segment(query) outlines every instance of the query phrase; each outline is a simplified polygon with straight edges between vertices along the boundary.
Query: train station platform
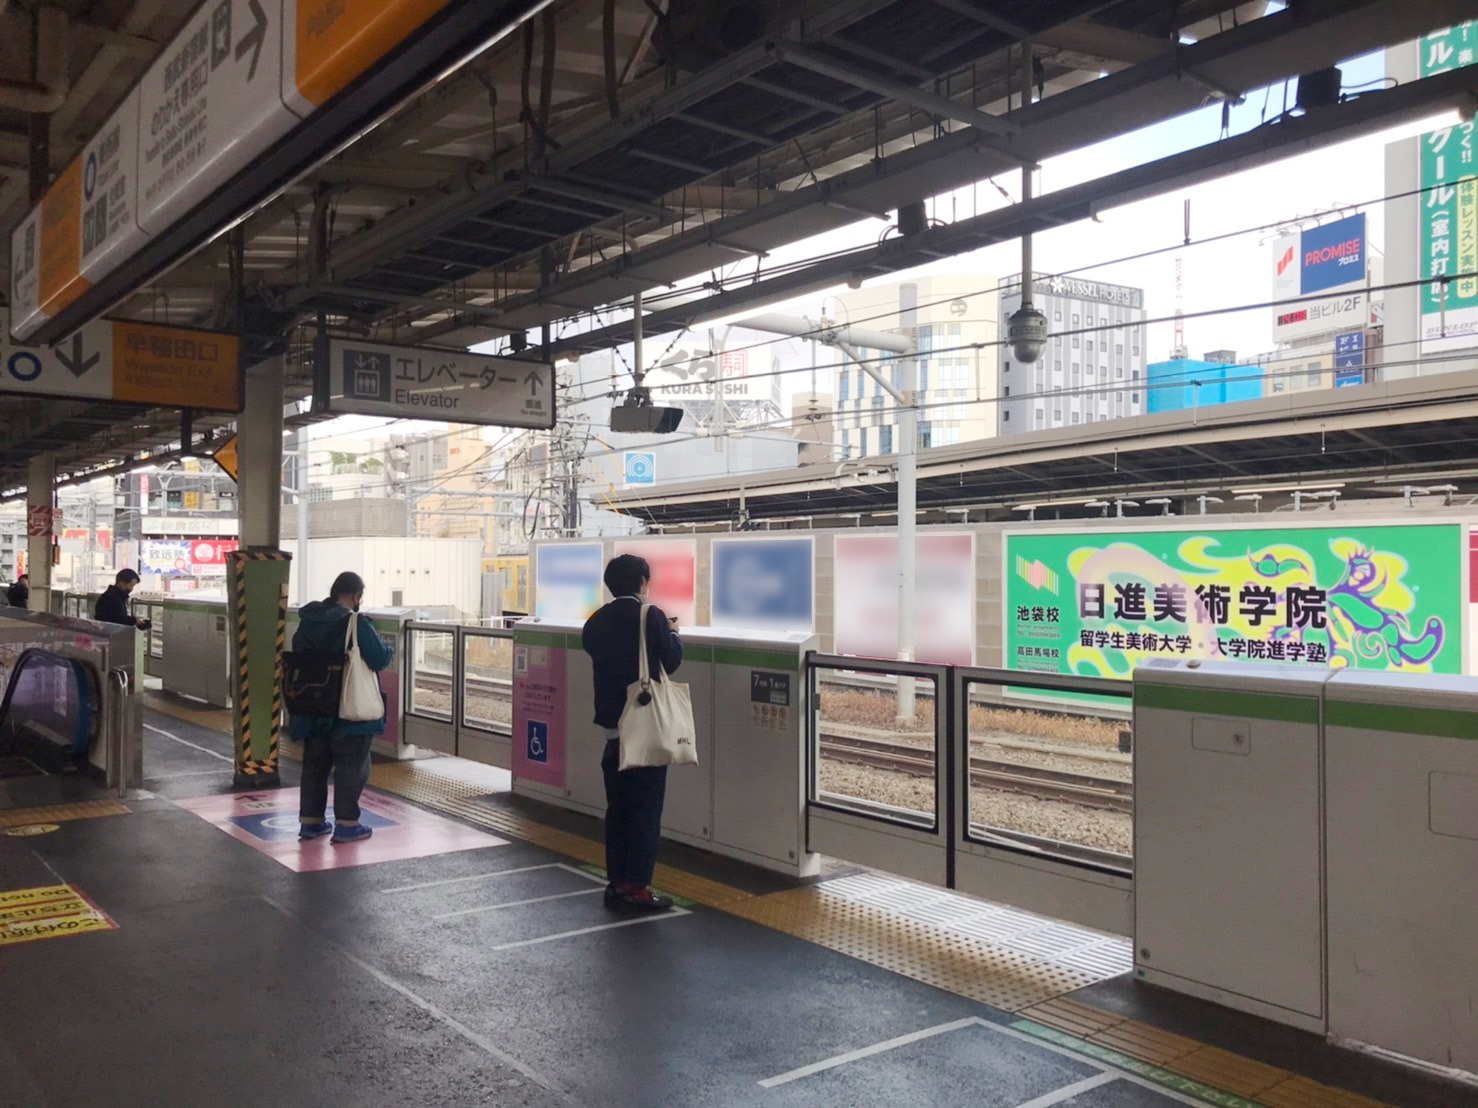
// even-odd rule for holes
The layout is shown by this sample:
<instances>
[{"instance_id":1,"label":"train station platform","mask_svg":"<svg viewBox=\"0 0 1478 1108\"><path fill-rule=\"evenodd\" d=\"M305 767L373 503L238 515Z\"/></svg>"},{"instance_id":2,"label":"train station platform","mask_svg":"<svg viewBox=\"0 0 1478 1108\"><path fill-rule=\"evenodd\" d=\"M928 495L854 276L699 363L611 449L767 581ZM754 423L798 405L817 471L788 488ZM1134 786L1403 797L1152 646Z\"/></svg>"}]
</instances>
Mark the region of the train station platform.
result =
<instances>
[{"instance_id":1,"label":"train station platform","mask_svg":"<svg viewBox=\"0 0 1478 1108\"><path fill-rule=\"evenodd\" d=\"M798 882L679 846L666 846L656 883L679 899L670 915L625 918L603 910L598 821L511 796L505 771L448 757L375 765L365 807L377 837L344 847L296 842L295 763L285 759L283 789L233 793L228 715L151 692L145 719L145 787L120 799L100 796L83 781L8 766L0 787L0 976L8 1016L0 1025L0 1100L17 1105L216 1103L304 1104L717 1105L968 1104L1003 1108L1199 1104L1316 1108L1383 1103L1418 1106L1462 1104L1469 1089L1327 1045L1318 1037L1131 983L1128 941L851 866L829 863L818 878Z\"/></svg>"}]
</instances>

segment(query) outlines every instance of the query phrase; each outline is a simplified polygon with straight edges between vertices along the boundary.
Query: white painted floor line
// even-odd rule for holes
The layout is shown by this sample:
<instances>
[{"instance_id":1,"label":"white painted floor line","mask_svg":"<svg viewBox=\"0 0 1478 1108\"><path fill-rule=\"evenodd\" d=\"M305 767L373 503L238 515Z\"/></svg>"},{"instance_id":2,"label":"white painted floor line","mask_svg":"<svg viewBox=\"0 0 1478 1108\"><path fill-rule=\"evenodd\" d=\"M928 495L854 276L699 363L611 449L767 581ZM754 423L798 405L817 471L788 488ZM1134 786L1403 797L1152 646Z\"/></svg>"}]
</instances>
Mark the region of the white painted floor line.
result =
<instances>
[{"instance_id":1,"label":"white painted floor line","mask_svg":"<svg viewBox=\"0 0 1478 1108\"><path fill-rule=\"evenodd\" d=\"M559 868L566 868L554 863L513 868L396 887L380 891L385 895L406 892L457 884L507 875Z\"/></svg>"},{"instance_id":2,"label":"white painted floor line","mask_svg":"<svg viewBox=\"0 0 1478 1108\"><path fill-rule=\"evenodd\" d=\"M185 740L170 732L144 722L144 728L182 745L234 765L234 759L218 752Z\"/></svg>"},{"instance_id":3,"label":"white painted floor line","mask_svg":"<svg viewBox=\"0 0 1478 1108\"><path fill-rule=\"evenodd\" d=\"M480 1049L498 1062L519 1072L567 1104L578 1108L579 1102L557 1083L501 1049L486 1038L410 989L387 973L376 968L346 949L319 935L320 940L332 947L345 959L440 1022L468 1042ZM307 926L293 912L271 898L263 896L263 901L287 918L302 926Z\"/></svg>"},{"instance_id":4,"label":"white painted floor line","mask_svg":"<svg viewBox=\"0 0 1478 1108\"><path fill-rule=\"evenodd\" d=\"M576 891L530 898L513 901L478 906L432 916L433 920L446 920L473 914L494 911L501 909L575 897L595 895L603 892L603 889L584 889Z\"/></svg>"},{"instance_id":5,"label":"white painted floor line","mask_svg":"<svg viewBox=\"0 0 1478 1108\"><path fill-rule=\"evenodd\" d=\"M1050 1108L1082 1093L1120 1079L1120 1075L1115 1072L1105 1072L1084 1079L1072 1084L1034 1098L1017 1106L1017 1108Z\"/></svg>"},{"instance_id":6,"label":"white painted floor line","mask_svg":"<svg viewBox=\"0 0 1478 1108\"><path fill-rule=\"evenodd\" d=\"M145 775L150 782L158 782L187 777L210 775L217 776L226 771L220 769L187 771L156 775Z\"/></svg>"},{"instance_id":7,"label":"white painted floor line","mask_svg":"<svg viewBox=\"0 0 1478 1108\"><path fill-rule=\"evenodd\" d=\"M866 1047L855 1050L760 1081L759 1086L766 1088L772 1088L867 1057L882 1053L906 1045L975 1025L980 1021L975 1017L968 1017L959 1020L910 1033Z\"/></svg>"},{"instance_id":8,"label":"white painted floor line","mask_svg":"<svg viewBox=\"0 0 1478 1108\"><path fill-rule=\"evenodd\" d=\"M604 887L607 883L606 879L603 875L594 874L575 866L565 863L556 863L557 867L572 874L593 882Z\"/></svg>"},{"instance_id":9,"label":"white painted floor line","mask_svg":"<svg viewBox=\"0 0 1478 1108\"><path fill-rule=\"evenodd\" d=\"M489 951L501 951L525 947L588 934L691 915L690 911L680 908L674 908L669 911L611 923L557 933L532 939L518 941L482 948Z\"/></svg>"}]
</instances>

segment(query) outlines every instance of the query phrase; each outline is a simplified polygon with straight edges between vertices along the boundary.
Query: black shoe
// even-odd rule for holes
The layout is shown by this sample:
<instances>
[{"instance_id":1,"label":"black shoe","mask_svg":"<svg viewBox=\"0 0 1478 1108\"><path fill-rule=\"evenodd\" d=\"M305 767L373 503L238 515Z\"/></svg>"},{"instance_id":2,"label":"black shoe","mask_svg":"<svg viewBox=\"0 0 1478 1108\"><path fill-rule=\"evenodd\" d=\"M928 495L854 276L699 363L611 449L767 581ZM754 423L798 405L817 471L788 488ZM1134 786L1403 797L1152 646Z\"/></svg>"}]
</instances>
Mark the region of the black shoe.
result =
<instances>
[{"instance_id":1,"label":"black shoe","mask_svg":"<svg viewBox=\"0 0 1478 1108\"><path fill-rule=\"evenodd\" d=\"M614 885L608 884L605 889L603 898L604 906L608 909L615 909L619 907L619 900L622 894L618 891Z\"/></svg>"},{"instance_id":2,"label":"black shoe","mask_svg":"<svg viewBox=\"0 0 1478 1108\"><path fill-rule=\"evenodd\" d=\"M633 914L653 913L669 911L674 907L674 903L670 898L654 894L648 889L643 889L637 892L618 893L613 906L618 910Z\"/></svg>"}]
</instances>

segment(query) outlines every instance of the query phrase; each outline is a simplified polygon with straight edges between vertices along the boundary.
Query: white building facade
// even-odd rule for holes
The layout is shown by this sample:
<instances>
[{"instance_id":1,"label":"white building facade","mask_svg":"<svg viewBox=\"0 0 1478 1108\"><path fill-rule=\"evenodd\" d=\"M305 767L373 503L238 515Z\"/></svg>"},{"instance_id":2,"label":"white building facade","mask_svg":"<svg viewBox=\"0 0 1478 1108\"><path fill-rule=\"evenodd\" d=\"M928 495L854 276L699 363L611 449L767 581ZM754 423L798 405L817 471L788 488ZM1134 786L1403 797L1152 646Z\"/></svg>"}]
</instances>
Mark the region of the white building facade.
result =
<instances>
[{"instance_id":1,"label":"white building facade","mask_svg":"<svg viewBox=\"0 0 1478 1108\"><path fill-rule=\"evenodd\" d=\"M1144 293L1141 289L1079 278L1045 277L1034 280L1033 305L1046 315L1049 340L1035 363L1021 363L1008 345L996 346L994 353L1000 367L999 433L1006 434L1030 432L1135 416L1145 413L1146 358ZM999 299L1000 319L1007 319L1022 306L1020 275L1005 281Z\"/></svg>"}]
</instances>

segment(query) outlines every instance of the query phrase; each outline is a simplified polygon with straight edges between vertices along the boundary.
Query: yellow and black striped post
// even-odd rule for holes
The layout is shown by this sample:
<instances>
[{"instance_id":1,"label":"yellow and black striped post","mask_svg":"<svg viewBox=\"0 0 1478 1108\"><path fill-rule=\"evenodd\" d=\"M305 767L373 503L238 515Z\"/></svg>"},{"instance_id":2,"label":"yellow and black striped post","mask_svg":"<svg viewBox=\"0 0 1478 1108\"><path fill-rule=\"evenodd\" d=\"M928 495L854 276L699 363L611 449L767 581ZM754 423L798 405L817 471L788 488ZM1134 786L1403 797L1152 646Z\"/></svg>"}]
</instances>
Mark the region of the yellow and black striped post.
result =
<instances>
[{"instance_id":1,"label":"yellow and black striped post","mask_svg":"<svg viewBox=\"0 0 1478 1108\"><path fill-rule=\"evenodd\" d=\"M282 656L284 650L290 555L278 550L235 551L228 555L228 592L231 615L235 629L232 676L236 754L234 785L239 788L276 787L280 782L278 755L282 709Z\"/></svg>"}]
</instances>

